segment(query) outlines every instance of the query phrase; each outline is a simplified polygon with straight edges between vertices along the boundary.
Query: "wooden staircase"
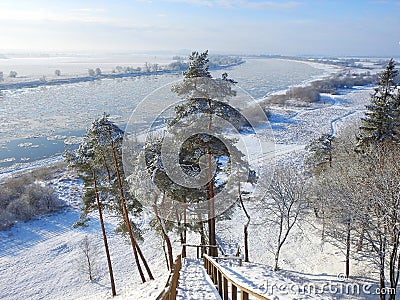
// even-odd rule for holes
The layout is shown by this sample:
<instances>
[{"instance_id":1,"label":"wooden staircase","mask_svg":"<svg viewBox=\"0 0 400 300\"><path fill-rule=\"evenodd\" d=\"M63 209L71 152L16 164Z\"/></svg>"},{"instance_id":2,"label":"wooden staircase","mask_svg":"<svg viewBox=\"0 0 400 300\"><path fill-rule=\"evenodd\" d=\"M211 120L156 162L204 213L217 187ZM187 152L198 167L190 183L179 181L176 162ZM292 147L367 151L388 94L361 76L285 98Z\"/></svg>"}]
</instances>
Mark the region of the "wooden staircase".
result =
<instances>
[{"instance_id":1,"label":"wooden staircase","mask_svg":"<svg viewBox=\"0 0 400 300\"><path fill-rule=\"evenodd\" d=\"M232 256L228 257L224 256L216 257L212 257L206 254L203 254L203 268L199 268L200 258L200 249L203 253L211 247L217 247L219 246L203 245L194 245L184 244L182 247L182 254L177 257L173 270L169 278L165 288L162 292L156 299L159 300L167 300L184 299L179 297L179 280L183 265L185 266L185 270L190 270L198 275L197 281L208 280L212 282L212 287L205 292L208 296L202 295L202 299L243 300L248 300L250 295L257 299L268 300L270 299L258 293L236 279L232 278L218 262L218 261L223 260L238 261L240 267L242 264L242 258L238 256ZM185 256L187 247L192 247L196 248L197 259L186 259ZM204 277L200 273L204 270ZM182 280L188 280L186 276ZM210 277L208 278L204 278L205 275Z\"/></svg>"}]
</instances>

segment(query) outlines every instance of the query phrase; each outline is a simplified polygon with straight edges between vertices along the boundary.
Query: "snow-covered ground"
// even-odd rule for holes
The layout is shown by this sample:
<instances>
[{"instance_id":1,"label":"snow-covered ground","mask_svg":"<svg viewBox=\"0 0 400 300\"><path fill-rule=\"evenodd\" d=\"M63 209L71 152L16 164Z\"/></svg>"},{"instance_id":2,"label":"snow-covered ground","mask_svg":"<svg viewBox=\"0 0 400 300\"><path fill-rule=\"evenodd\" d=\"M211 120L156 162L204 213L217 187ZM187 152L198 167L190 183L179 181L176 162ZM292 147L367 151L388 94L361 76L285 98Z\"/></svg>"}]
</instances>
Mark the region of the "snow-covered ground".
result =
<instances>
[{"instance_id":1,"label":"snow-covered ground","mask_svg":"<svg viewBox=\"0 0 400 300\"><path fill-rule=\"evenodd\" d=\"M218 292L203 266L202 265L202 260L193 259L189 258L182 259L182 265L179 278L177 292L177 299L181 300L194 299L204 299L211 300L220 299Z\"/></svg>"},{"instance_id":2,"label":"snow-covered ground","mask_svg":"<svg viewBox=\"0 0 400 300\"><path fill-rule=\"evenodd\" d=\"M111 290L99 221L95 214L91 215L90 225L86 228L73 228L73 224L79 219L80 211L79 206L82 189L81 181L67 171L60 178L52 180L51 184L58 192L59 197L70 205L60 213L45 216L29 222L16 224L10 231L0 231L0 299L104 299L111 298ZM145 256L149 261L155 280L142 285L135 263L132 249L128 239L114 232L118 219L107 214L105 220L105 225L108 236L117 292L120 299L151 299L156 297L165 285L168 275L164 261L164 255L161 249L161 238L148 228L146 220L142 220L139 224L143 230L144 242L140 244ZM96 257L94 267L94 281L90 282L85 271L85 262L80 243L87 236L94 250L92 254Z\"/></svg>"},{"instance_id":3,"label":"snow-covered ground","mask_svg":"<svg viewBox=\"0 0 400 300\"><path fill-rule=\"evenodd\" d=\"M111 292L98 220L94 214L89 227L76 229L71 226L79 219L80 212L77 203L81 192L79 183L72 174L67 173L52 183L63 199L72 205L61 213L41 217L40 219L25 223L19 223L10 230L0 232L0 299L102 299L111 298ZM248 265L250 273L245 277L260 288L266 288L267 281L284 284L330 280L337 280L344 269L344 256L337 248L321 241L319 228L307 222L292 235L282 250L281 271L275 274L268 266L273 264L273 257L269 249L271 243L268 228L257 224L256 220L262 218L261 213L257 208L257 203L248 203L253 221L250 226L250 260L256 264ZM327 132L337 133L347 124L361 116L368 101L371 90L367 88L357 88L350 90L343 90L338 96L323 95L323 101L309 108L279 107L272 108L271 121L277 147L277 160L293 160L295 164L301 162L305 146L309 140ZM110 248L114 269L118 299L155 299L164 287L168 277L161 239L148 226L146 220L137 220L144 232L144 241L141 246L157 280L142 284L135 265L130 245L125 238L113 232L118 219L106 214L106 225L110 242ZM242 232L245 221L243 213L238 209L230 220L221 221L217 226L219 239L224 243L238 243L243 250ZM95 281L90 282L82 271L82 254L78 244L87 235L97 252ZM193 269L180 278L186 282L180 287L182 292L189 289L190 280L201 289L202 282L191 277L200 272L197 265L184 265L188 270ZM354 276L364 277L360 281L375 278L365 263L352 261L351 272ZM240 273L234 266L228 266L232 272ZM15 169L1 175L1 177L9 176ZM180 252L178 243L175 243L175 251ZM325 298L319 294L317 298Z\"/></svg>"}]
</instances>

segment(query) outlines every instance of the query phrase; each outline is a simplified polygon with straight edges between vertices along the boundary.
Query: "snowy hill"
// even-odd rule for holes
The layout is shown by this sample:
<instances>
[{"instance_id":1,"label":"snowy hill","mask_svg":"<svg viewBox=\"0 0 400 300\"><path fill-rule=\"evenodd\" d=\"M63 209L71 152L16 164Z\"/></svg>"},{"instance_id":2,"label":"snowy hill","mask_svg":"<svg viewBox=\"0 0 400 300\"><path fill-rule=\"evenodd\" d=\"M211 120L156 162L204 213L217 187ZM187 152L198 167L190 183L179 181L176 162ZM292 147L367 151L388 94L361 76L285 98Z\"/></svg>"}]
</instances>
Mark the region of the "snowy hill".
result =
<instances>
[{"instance_id":1,"label":"snowy hill","mask_svg":"<svg viewBox=\"0 0 400 300\"><path fill-rule=\"evenodd\" d=\"M76 229L71 226L79 219L80 210L77 206L81 191L80 183L71 174L65 173L63 177L52 182L61 197L71 205L60 213L41 217L40 219L15 225L12 229L0 232L0 282L0 299L106 299L112 297L98 219L93 215L89 227ZM304 154L303 147L310 139L318 136L322 133L341 130L345 124L360 116L369 97L370 89L355 89L350 92L344 90L341 95L333 96L324 95L327 104L320 103L311 108L273 108L272 126L277 144L277 160L292 161L293 165L301 163ZM320 240L320 228L306 221L296 230L282 250L282 270L275 274L265 266L252 265L253 271L247 280L258 284L269 278L287 283L337 281L344 268L344 256L337 248ZM135 220L144 231L144 241L141 246L155 276L155 280L142 284L135 265L131 247L127 239L113 232L117 221L113 216L106 215L106 228L109 235L111 256L116 280L117 299L155 299L164 287L168 277L164 254L162 250L162 240L148 226L148 219ZM262 216L257 208L258 203L247 203L252 216L252 222L249 228L250 241L250 260L255 263L269 265L273 265L273 257L270 251L269 229L261 224ZM219 239L224 243L237 243L244 249L242 233L245 218L241 210L237 209L231 219L219 222L217 227ZM79 245L87 235L95 250L96 261L95 280L91 283L83 270L83 256ZM353 262L351 269L353 275L371 283L370 277L377 278L363 262ZM174 242L175 257L180 250L177 237L170 235ZM197 235L193 235L190 242L199 243ZM189 275L185 284L189 284ZM232 272L237 270L232 267Z\"/></svg>"}]
</instances>

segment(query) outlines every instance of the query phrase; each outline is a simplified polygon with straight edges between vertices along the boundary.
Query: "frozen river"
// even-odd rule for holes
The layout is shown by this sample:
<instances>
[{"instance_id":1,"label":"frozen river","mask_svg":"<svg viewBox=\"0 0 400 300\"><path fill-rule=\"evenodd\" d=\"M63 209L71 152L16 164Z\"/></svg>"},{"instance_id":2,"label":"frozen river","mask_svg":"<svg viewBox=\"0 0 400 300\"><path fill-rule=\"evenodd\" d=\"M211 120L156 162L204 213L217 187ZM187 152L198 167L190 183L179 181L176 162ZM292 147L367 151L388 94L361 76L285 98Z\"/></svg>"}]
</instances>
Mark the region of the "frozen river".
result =
<instances>
[{"instance_id":1,"label":"frozen river","mask_svg":"<svg viewBox=\"0 0 400 300\"><path fill-rule=\"evenodd\" d=\"M63 152L66 144L74 144L94 119L98 117L104 112L109 113L114 121L123 127L127 122L132 112L138 103L147 95L156 89L170 83L181 79L182 75L172 74L118 79L105 79L92 82L87 82L11 90L0 91L0 169L14 164L27 163L57 155ZM214 77L219 77L222 72L228 72L230 77L238 81L238 85L255 98L261 98L269 93L285 89L292 85L300 84L323 74L324 70L315 68L305 63L275 59L263 59L245 59L247 63L225 70L221 70L213 72Z\"/></svg>"}]
</instances>

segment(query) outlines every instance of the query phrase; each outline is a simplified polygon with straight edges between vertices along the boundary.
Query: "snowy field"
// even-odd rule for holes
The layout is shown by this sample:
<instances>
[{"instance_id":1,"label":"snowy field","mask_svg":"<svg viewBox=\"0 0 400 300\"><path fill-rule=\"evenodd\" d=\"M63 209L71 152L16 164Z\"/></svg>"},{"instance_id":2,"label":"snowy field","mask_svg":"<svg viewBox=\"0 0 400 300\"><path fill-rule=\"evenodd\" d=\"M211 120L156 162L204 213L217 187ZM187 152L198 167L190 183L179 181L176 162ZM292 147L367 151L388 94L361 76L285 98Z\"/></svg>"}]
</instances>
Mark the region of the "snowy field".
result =
<instances>
[{"instance_id":1,"label":"snowy field","mask_svg":"<svg viewBox=\"0 0 400 300\"><path fill-rule=\"evenodd\" d=\"M89 227L76 229L71 226L80 218L79 201L82 191L81 182L72 174L66 171L61 177L52 180L51 185L57 190L59 197L67 203L68 207L61 213L45 216L30 222L17 224L9 231L0 231L0 283L0 299L112 299L98 218L93 214ZM282 250L281 271L275 274L269 266L273 265L273 253L269 251L272 242L269 236L269 229L256 221L262 219L261 213L257 207L258 203L246 203L252 216L252 222L249 228L250 240L250 259L253 264L247 264L241 269L234 265L226 265L227 271L237 274L246 273L247 282L269 295L268 284L285 285L310 283L339 282L344 271L344 254L332 245L321 241L320 228L307 222L291 236ZM271 107L271 124L276 144L276 162L290 161L294 165L301 164L305 153L304 148L310 139L317 137L323 133L338 133L348 124L360 118L369 99L371 88L359 88L341 90L338 95L323 95L322 100L310 107ZM155 280L142 284L136 268L131 247L126 238L113 232L118 219L106 213L106 227L110 242L110 248L118 296L114 299L155 299L164 287L168 277L162 245L162 239L151 230L148 225L150 214L145 215L141 220L134 220L144 232L144 241L141 246L155 276ZM242 233L246 220L242 211L237 209L231 219L219 222L217 228L218 239L224 244L237 244L244 249ZM205 299L201 293L190 294L194 290L201 290L207 283L195 277L201 270L200 266L187 265L193 271L186 273L187 279L181 290L180 299ZM88 235L98 258L95 267L95 280L91 283L82 270L84 256L78 244ZM362 262L352 261L351 270L356 282L360 284L368 283L374 285L376 276L368 265ZM47 163L57 163L60 158L55 158L27 166L14 167L2 170L0 180ZM336 299L339 295L308 295L303 298L281 293L272 295L282 299ZM171 236L174 243L175 257L180 251L178 238ZM198 235L190 235L188 243L199 243ZM351 294L339 298L352 299ZM265 95L264 91L257 90L258 95ZM211 289L208 294L216 291Z\"/></svg>"}]
</instances>

